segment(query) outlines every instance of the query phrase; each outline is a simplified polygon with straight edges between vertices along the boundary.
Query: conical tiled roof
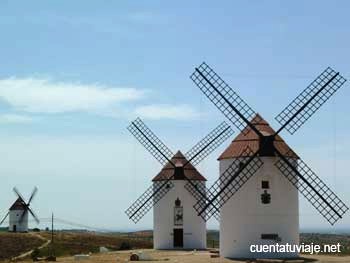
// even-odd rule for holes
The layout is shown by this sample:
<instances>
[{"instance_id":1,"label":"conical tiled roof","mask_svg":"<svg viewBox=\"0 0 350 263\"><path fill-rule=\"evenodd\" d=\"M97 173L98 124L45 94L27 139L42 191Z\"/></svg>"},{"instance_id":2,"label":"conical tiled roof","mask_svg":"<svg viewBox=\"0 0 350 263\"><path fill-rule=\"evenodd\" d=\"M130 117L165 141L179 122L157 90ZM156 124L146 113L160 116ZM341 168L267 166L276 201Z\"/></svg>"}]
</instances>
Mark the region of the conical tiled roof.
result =
<instances>
[{"instance_id":1,"label":"conical tiled roof","mask_svg":"<svg viewBox=\"0 0 350 263\"><path fill-rule=\"evenodd\" d=\"M13 204L10 208L9 210L25 210L26 207L25 206L22 199L20 198L18 198Z\"/></svg>"},{"instance_id":2,"label":"conical tiled roof","mask_svg":"<svg viewBox=\"0 0 350 263\"><path fill-rule=\"evenodd\" d=\"M251 151L256 152L259 148L259 137L248 125L231 143L227 149L219 156L218 160L242 157L244 156L244 151L249 147ZM276 132L272 128L267 121L265 121L258 113L251 122L263 135L272 135ZM299 158L295 152L291 149L279 135L277 135L274 142L276 149L280 151L285 157Z\"/></svg>"},{"instance_id":3,"label":"conical tiled roof","mask_svg":"<svg viewBox=\"0 0 350 263\"><path fill-rule=\"evenodd\" d=\"M168 162L156 176L154 177L152 181L159 181L166 180L173 176L175 171L173 170L175 170L172 164ZM188 179L192 180L203 181L207 181L191 163L188 163L184 168L184 174ZM182 151L178 151L171 159L171 162L175 164L175 166L183 166L187 161L186 157L180 152Z\"/></svg>"}]
</instances>

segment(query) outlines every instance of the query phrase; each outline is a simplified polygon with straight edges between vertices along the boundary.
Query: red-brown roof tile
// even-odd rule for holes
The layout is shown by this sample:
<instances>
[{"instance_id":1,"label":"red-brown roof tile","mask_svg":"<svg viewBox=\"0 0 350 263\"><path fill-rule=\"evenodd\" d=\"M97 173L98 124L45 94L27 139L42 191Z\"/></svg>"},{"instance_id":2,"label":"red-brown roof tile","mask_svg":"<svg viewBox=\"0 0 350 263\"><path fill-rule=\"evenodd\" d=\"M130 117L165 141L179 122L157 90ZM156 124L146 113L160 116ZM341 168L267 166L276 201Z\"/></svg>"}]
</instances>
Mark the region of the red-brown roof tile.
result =
<instances>
[{"instance_id":1,"label":"red-brown roof tile","mask_svg":"<svg viewBox=\"0 0 350 263\"><path fill-rule=\"evenodd\" d=\"M21 198L18 198L13 204L10 208L9 210L25 210L25 206Z\"/></svg>"},{"instance_id":2,"label":"red-brown roof tile","mask_svg":"<svg viewBox=\"0 0 350 263\"><path fill-rule=\"evenodd\" d=\"M191 180L204 181L206 181L205 177L201 175L197 169L190 163L188 163L184 168L184 173L187 178ZM173 176L174 174L174 168L172 164L168 162L162 169L153 179L152 181L161 181L166 180ZM171 162L175 164L175 166L179 166L183 165L188 162L187 161L186 157L179 151L172 157Z\"/></svg>"},{"instance_id":3,"label":"red-brown roof tile","mask_svg":"<svg viewBox=\"0 0 350 263\"><path fill-rule=\"evenodd\" d=\"M234 158L240 157L244 157L245 150L249 147L252 152L256 152L259 148L259 138L257 134L248 126L231 142L231 143L219 157L218 160ZM273 135L275 132L267 122L258 114L252 119L252 124L264 135ZM277 135L274 142L275 147L286 157L299 158L295 152L291 149L279 135Z\"/></svg>"}]
</instances>

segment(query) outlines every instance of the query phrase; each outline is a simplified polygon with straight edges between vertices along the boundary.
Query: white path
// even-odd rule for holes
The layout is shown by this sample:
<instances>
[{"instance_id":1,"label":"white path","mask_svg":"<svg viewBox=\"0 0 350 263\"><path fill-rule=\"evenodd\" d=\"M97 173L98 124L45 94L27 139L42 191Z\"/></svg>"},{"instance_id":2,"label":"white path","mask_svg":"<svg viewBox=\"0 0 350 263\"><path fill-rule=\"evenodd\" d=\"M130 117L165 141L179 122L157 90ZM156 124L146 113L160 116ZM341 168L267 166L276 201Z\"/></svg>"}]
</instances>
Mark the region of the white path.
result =
<instances>
[{"instance_id":1,"label":"white path","mask_svg":"<svg viewBox=\"0 0 350 263\"><path fill-rule=\"evenodd\" d=\"M29 234L38 238L44 241L45 241L45 243L38 247L36 248L41 249L47 247L51 242L51 240L49 240L36 233L29 233ZM35 249L28 251L23 253L18 256L11 258L12 262L13 261L17 260L22 259L31 255L31 254L34 250Z\"/></svg>"}]
</instances>

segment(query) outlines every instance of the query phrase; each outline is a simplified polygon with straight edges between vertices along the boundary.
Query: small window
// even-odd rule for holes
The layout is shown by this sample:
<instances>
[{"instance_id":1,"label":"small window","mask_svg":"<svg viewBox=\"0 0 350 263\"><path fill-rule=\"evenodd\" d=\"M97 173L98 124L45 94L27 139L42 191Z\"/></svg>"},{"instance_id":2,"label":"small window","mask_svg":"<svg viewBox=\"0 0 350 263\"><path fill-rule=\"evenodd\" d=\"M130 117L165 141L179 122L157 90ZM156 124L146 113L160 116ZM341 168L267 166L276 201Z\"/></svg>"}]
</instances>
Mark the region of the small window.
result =
<instances>
[{"instance_id":1,"label":"small window","mask_svg":"<svg viewBox=\"0 0 350 263\"><path fill-rule=\"evenodd\" d=\"M269 181L262 181L262 189L269 189Z\"/></svg>"},{"instance_id":2,"label":"small window","mask_svg":"<svg viewBox=\"0 0 350 263\"><path fill-rule=\"evenodd\" d=\"M278 234L261 234L261 239L268 240L278 240L279 238Z\"/></svg>"}]
</instances>

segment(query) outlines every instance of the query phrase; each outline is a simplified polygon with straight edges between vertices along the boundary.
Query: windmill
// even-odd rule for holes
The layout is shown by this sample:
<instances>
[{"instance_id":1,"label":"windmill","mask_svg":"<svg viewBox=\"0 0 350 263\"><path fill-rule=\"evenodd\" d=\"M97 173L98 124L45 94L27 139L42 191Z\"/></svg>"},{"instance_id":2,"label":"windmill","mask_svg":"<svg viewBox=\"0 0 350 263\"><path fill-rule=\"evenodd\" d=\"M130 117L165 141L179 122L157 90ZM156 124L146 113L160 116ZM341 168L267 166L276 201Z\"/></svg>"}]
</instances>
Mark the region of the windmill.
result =
<instances>
[{"instance_id":1,"label":"windmill","mask_svg":"<svg viewBox=\"0 0 350 263\"><path fill-rule=\"evenodd\" d=\"M339 73L328 67L298 96L275 118L282 125L277 131L273 130L270 125L257 114L206 63L202 63L191 76L192 80L209 99L241 133L236 138L220 157L220 177L208 191L209 197L206 202L197 202L195 206L196 211L204 218L209 218L218 207L221 213L220 230L220 254L225 257L295 257L297 253L282 254L274 253L258 255L251 252L249 246L253 244L262 244L281 243L298 244L299 219L298 214L298 190L331 225L335 224L349 209L323 181L318 177L304 161L292 151L278 134L285 129L293 135L346 81Z\"/></svg>"},{"instance_id":2,"label":"windmill","mask_svg":"<svg viewBox=\"0 0 350 263\"><path fill-rule=\"evenodd\" d=\"M212 152L225 140L232 135L233 132L229 125L223 122L200 141L184 155L179 151L175 154L138 118L129 125L128 129L134 136L151 154L163 167L161 171L153 179L152 184L126 211L127 216L136 223L153 207L154 215L154 247L157 249L165 249L182 248L201 249L206 248L206 222L199 217L193 207L196 202L205 202L206 198L206 180L198 171L194 166L198 164ZM218 220L219 210L214 209L213 214Z\"/></svg>"},{"instance_id":3,"label":"windmill","mask_svg":"<svg viewBox=\"0 0 350 263\"><path fill-rule=\"evenodd\" d=\"M30 207L30 205L38 191L37 187L34 188L30 197L26 203L25 200L16 187L14 187L13 190L17 196L18 197L11 207L6 215L0 223L0 225L5 221L8 216L9 216L9 232L28 232L28 214L30 213L38 225L40 221L36 215Z\"/></svg>"}]
</instances>

